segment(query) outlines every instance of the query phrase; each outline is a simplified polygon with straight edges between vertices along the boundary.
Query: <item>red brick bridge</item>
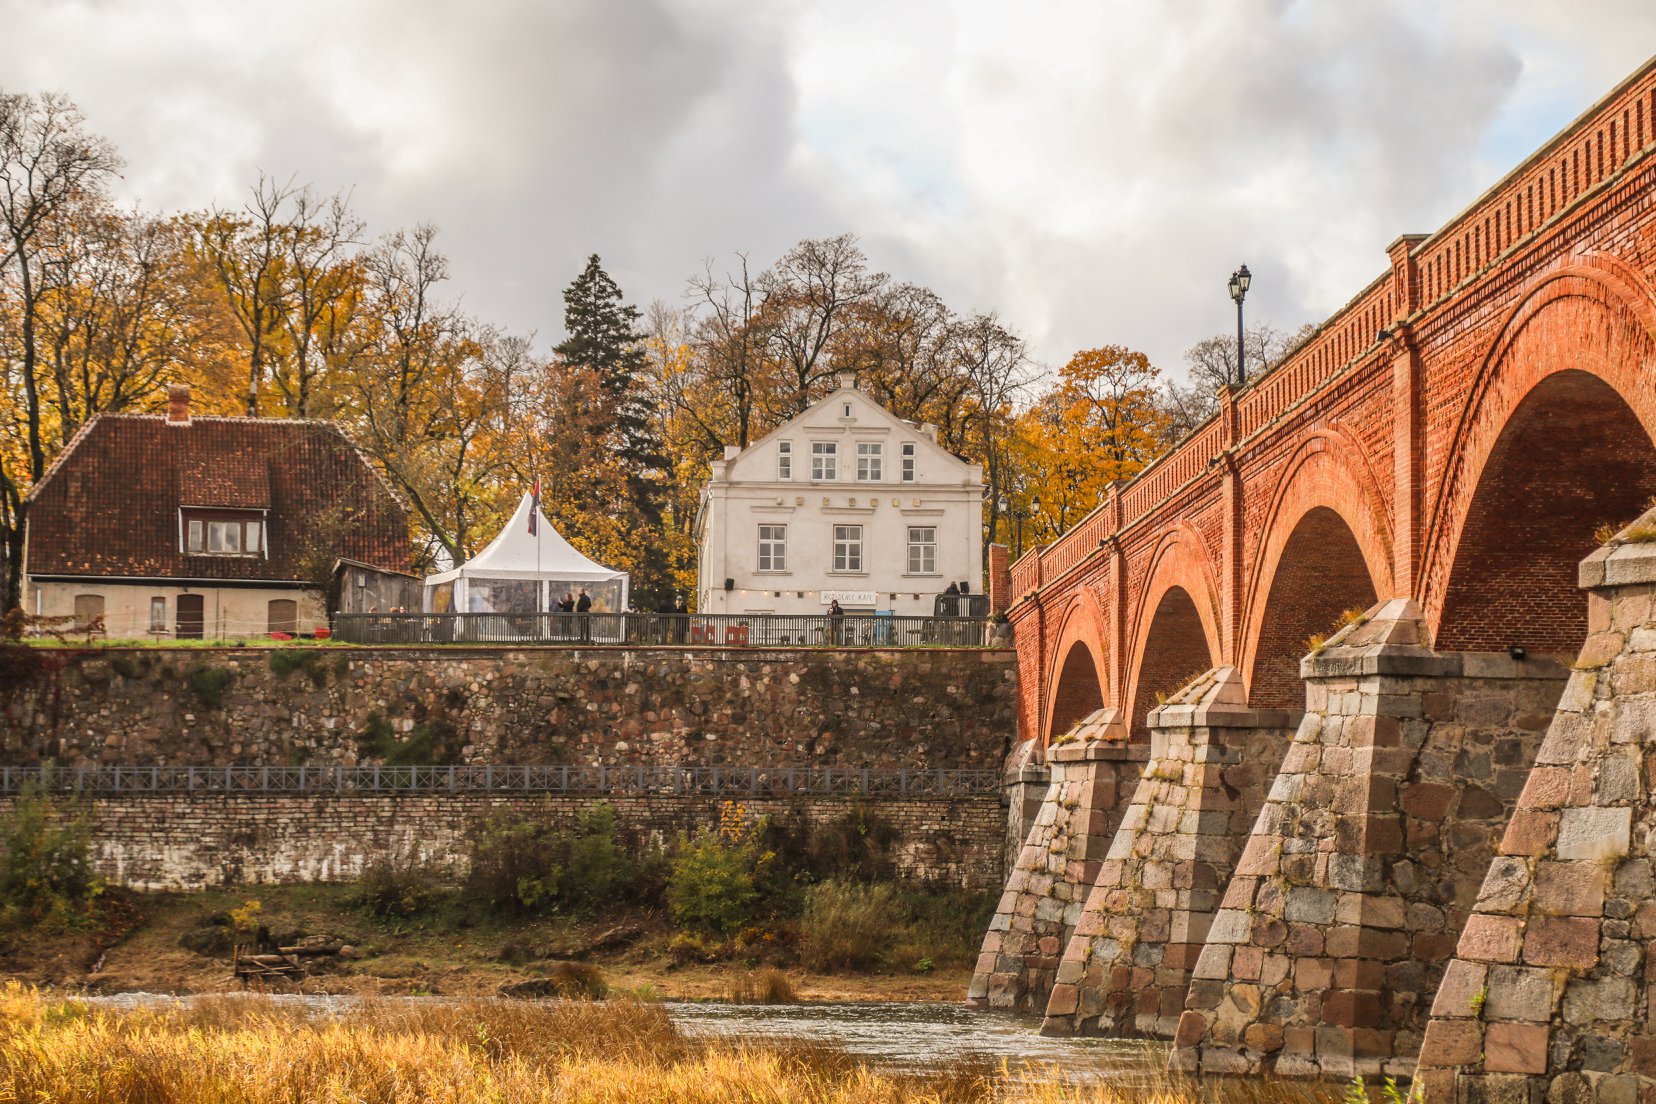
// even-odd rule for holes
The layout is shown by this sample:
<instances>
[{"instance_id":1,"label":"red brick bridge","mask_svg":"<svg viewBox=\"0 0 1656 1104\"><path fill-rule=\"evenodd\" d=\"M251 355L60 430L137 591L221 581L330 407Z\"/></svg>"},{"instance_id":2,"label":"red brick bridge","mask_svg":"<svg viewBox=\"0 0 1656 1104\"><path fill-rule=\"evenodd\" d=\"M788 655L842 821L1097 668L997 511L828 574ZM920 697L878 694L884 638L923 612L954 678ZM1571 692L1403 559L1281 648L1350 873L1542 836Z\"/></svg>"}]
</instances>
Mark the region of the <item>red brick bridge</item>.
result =
<instances>
[{"instance_id":1,"label":"red brick bridge","mask_svg":"<svg viewBox=\"0 0 1656 1104\"><path fill-rule=\"evenodd\" d=\"M1656 69L1653 61L1433 235L1404 235L1389 247L1390 266L1276 369L1221 397L1221 413L1056 541L1012 566L1010 614L1021 664L1020 747L1009 766L1027 836L979 963L972 1003L1046 1010L1047 1031L1174 1035L1180 1069L1320 1076L1414 1072L1426 1038L1434 1099L1527 1099L1550 1079L1577 1077L1578 1099L1653 1098L1656 1038L1648 1034L1644 938L1656 934L1656 897L1642 826L1656 776L1656 708L1621 735L1627 747L1605 775L1606 735L1655 683L1602 675L1629 663L1651 606L1638 554L1656 526L1606 538L1645 512L1656 485ZM1570 812L1593 813L1614 839L1585 859Z\"/></svg>"}]
</instances>

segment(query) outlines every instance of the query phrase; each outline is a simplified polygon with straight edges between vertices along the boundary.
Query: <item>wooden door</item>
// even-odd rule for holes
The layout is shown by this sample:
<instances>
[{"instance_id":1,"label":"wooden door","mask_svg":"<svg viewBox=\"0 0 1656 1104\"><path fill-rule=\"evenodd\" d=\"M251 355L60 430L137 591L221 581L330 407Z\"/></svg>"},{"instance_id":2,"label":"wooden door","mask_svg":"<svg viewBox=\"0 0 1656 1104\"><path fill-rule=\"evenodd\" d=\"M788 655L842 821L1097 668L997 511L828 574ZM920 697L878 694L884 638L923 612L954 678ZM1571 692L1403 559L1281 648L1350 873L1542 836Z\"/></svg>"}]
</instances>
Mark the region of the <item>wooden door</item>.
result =
<instances>
[{"instance_id":1,"label":"wooden door","mask_svg":"<svg viewBox=\"0 0 1656 1104\"><path fill-rule=\"evenodd\" d=\"M176 639L202 639L204 635L204 596L196 594L180 594L176 601Z\"/></svg>"},{"instance_id":2,"label":"wooden door","mask_svg":"<svg viewBox=\"0 0 1656 1104\"><path fill-rule=\"evenodd\" d=\"M283 633L292 635L297 633L298 605L297 600L287 599L273 599L268 602L268 633Z\"/></svg>"}]
</instances>

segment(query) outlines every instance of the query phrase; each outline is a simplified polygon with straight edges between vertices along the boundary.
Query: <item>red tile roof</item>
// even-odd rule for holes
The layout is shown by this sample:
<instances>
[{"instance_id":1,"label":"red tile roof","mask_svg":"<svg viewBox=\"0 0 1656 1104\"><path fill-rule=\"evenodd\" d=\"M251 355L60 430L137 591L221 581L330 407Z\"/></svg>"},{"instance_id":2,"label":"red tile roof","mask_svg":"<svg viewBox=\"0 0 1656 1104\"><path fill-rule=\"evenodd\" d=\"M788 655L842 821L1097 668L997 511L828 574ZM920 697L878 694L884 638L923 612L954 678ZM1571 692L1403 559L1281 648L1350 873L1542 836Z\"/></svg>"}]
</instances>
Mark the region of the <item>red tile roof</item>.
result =
<instances>
[{"instance_id":1,"label":"red tile roof","mask_svg":"<svg viewBox=\"0 0 1656 1104\"><path fill-rule=\"evenodd\" d=\"M306 580L300 561L314 531L325 524L338 530L321 536L328 558L347 557L389 570L408 571L412 563L406 512L380 476L337 427L325 422L285 419L196 417L186 425L171 424L162 416L100 415L81 430L29 495L27 568L30 575L248 580ZM268 558L185 555L180 548L179 506L211 506L266 510Z\"/></svg>"}]
</instances>

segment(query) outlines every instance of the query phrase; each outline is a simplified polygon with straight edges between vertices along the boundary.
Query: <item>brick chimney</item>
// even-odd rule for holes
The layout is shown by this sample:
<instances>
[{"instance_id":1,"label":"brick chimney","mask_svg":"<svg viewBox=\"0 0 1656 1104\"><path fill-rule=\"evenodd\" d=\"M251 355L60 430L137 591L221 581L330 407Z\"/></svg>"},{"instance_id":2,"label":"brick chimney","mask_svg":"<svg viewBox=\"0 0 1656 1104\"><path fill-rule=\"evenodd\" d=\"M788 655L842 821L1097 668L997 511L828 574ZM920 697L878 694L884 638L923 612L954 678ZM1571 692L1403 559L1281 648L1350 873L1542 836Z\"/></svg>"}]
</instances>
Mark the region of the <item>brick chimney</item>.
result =
<instances>
[{"instance_id":1,"label":"brick chimney","mask_svg":"<svg viewBox=\"0 0 1656 1104\"><path fill-rule=\"evenodd\" d=\"M168 397L167 424L186 427L191 424L190 408L191 390L188 383L173 383L168 385Z\"/></svg>"},{"instance_id":2,"label":"brick chimney","mask_svg":"<svg viewBox=\"0 0 1656 1104\"><path fill-rule=\"evenodd\" d=\"M989 606L991 614L1006 612L1010 604L1011 592L1010 565L1008 550L1004 544L991 543L988 550L988 590L990 599Z\"/></svg>"}]
</instances>

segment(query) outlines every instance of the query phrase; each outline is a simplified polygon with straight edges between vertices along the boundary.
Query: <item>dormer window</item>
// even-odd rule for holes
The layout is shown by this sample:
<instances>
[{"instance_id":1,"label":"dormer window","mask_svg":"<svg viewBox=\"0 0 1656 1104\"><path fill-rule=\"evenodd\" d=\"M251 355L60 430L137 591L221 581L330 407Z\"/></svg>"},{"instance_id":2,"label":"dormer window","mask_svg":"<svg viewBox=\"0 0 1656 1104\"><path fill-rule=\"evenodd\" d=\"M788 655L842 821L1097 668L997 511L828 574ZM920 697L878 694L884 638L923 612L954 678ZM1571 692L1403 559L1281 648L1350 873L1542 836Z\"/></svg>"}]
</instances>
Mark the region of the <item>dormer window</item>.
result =
<instances>
[{"instance_id":1,"label":"dormer window","mask_svg":"<svg viewBox=\"0 0 1656 1104\"><path fill-rule=\"evenodd\" d=\"M243 557L261 557L265 552L263 513L200 509L187 509L183 512L182 523L185 553L192 555Z\"/></svg>"}]
</instances>

